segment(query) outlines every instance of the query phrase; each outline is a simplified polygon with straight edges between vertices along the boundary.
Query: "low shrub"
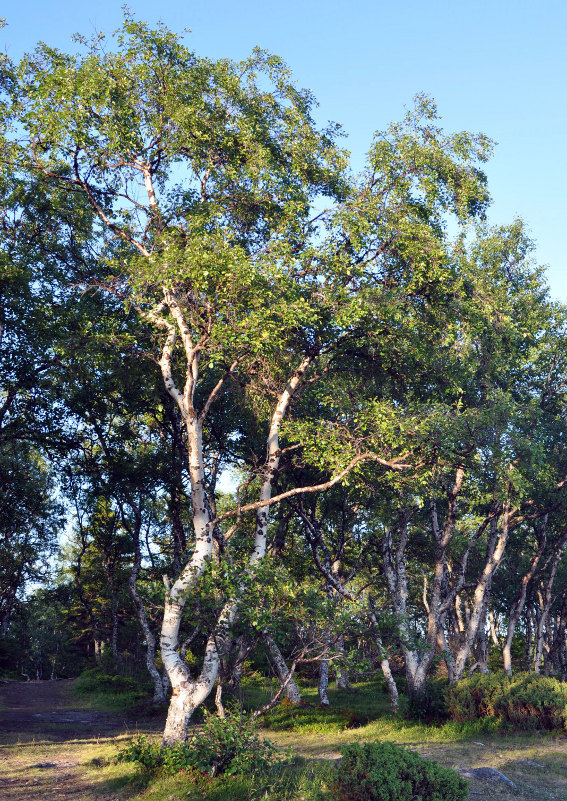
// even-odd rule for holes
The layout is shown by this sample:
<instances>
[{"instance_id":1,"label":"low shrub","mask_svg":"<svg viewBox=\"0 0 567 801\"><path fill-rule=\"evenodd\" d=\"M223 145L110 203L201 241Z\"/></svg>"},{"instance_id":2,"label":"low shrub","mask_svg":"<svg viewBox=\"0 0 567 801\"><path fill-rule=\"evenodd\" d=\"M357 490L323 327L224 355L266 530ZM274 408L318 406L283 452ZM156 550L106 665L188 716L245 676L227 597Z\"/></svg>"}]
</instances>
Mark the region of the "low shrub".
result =
<instances>
[{"instance_id":1,"label":"low shrub","mask_svg":"<svg viewBox=\"0 0 567 801\"><path fill-rule=\"evenodd\" d=\"M362 745L357 743L343 748L343 758L337 769L336 787L340 801L465 801L468 795L468 784L458 773L435 762L424 758L406 748L389 743L367 743Z\"/></svg>"},{"instance_id":2,"label":"low shrub","mask_svg":"<svg viewBox=\"0 0 567 801\"><path fill-rule=\"evenodd\" d=\"M427 723L440 722L444 721L448 718L447 701L447 691L449 686L446 677L428 680L423 694L410 696L408 702L406 717Z\"/></svg>"},{"instance_id":3,"label":"low shrub","mask_svg":"<svg viewBox=\"0 0 567 801\"><path fill-rule=\"evenodd\" d=\"M545 677L530 673L519 673L510 678L502 672L487 675L479 674L462 680L447 691L447 705L450 716L458 722L471 721L487 717L493 717L523 729L545 729L550 730L567 728L567 684L551 677Z\"/></svg>"},{"instance_id":4,"label":"low shrub","mask_svg":"<svg viewBox=\"0 0 567 801\"><path fill-rule=\"evenodd\" d=\"M116 762L136 763L140 764L145 771L151 773L157 772L163 766L164 758L164 750L158 742L152 740L145 736L141 735L132 740L127 746L120 750L116 756Z\"/></svg>"},{"instance_id":5,"label":"low shrub","mask_svg":"<svg viewBox=\"0 0 567 801\"><path fill-rule=\"evenodd\" d=\"M130 678L105 672L99 668L92 668L82 672L75 682L75 687L76 691L82 694L95 693L127 693L138 692L140 689L139 683Z\"/></svg>"},{"instance_id":6,"label":"low shrub","mask_svg":"<svg viewBox=\"0 0 567 801\"><path fill-rule=\"evenodd\" d=\"M555 678L540 676L528 673L519 675L511 680L508 691L495 698L494 703L495 714L505 721L522 728L563 729L567 728L567 685Z\"/></svg>"},{"instance_id":7,"label":"low shrub","mask_svg":"<svg viewBox=\"0 0 567 801\"><path fill-rule=\"evenodd\" d=\"M474 673L471 677L463 679L456 684L448 688L446 696L448 715L458 722L474 721L486 717L492 717L497 716L495 705L496 700L506 694L509 690L511 679L502 672L491 674Z\"/></svg>"},{"instance_id":8,"label":"low shrub","mask_svg":"<svg viewBox=\"0 0 567 801\"><path fill-rule=\"evenodd\" d=\"M135 739L124 749L119 752L116 760L127 762L138 762L146 771L172 775L184 771L195 771L212 776L223 774L229 776L261 772L275 764L285 761L285 756L268 740L264 740L258 735L255 722L240 711L228 713L224 719L205 713L205 724L187 742L170 746L163 746L142 736Z\"/></svg>"}]
</instances>

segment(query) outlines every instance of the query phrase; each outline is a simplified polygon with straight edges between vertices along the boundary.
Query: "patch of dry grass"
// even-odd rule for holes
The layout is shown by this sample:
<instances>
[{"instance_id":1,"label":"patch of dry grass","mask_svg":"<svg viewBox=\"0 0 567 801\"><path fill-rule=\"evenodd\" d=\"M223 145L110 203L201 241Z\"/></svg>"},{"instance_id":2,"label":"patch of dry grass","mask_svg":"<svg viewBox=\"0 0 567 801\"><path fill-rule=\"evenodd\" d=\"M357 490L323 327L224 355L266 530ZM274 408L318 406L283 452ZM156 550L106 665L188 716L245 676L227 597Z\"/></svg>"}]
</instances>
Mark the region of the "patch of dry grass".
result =
<instances>
[{"instance_id":1,"label":"patch of dry grass","mask_svg":"<svg viewBox=\"0 0 567 801\"><path fill-rule=\"evenodd\" d=\"M275 776L273 781L254 776L237 779L192 781L187 775L148 779L137 766L128 763L110 764L118 749L134 734L111 732L104 736L81 735L75 728L63 739L63 729L42 733L42 717L32 730L22 730L17 736L5 734L0 749L0 798L5 801L53 801L68 798L78 801L246 801L253 799L264 801L314 801L333 798L328 789L330 766L340 755L340 748L349 743L382 740L403 744L449 767L460 769L490 767L499 770L515 783L516 787L475 778L470 781L470 801L567 801L567 738L543 734L502 734L491 724L430 726L393 717L387 713L387 699L379 686L365 685L355 694L332 692L332 711L321 711L314 702L314 691L308 688L303 694L310 705L295 719L293 710L280 709L268 722L264 734L281 747L290 748L304 760ZM64 709L88 711L91 707L74 697L70 687L57 688L57 696ZM342 725L350 720L344 710L354 713L357 723L361 720L361 709L372 720L352 730ZM160 721L152 721L145 731L156 728Z\"/></svg>"}]
</instances>

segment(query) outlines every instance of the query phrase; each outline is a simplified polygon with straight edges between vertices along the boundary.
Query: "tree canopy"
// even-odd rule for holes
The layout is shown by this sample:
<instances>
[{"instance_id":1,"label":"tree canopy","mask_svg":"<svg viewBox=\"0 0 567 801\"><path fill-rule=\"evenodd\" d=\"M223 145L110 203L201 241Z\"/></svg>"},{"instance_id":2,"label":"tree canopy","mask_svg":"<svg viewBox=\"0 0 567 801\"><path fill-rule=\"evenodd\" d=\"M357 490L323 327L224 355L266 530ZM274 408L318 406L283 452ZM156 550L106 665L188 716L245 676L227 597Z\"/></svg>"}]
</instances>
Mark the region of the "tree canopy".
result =
<instances>
[{"instance_id":1,"label":"tree canopy","mask_svg":"<svg viewBox=\"0 0 567 801\"><path fill-rule=\"evenodd\" d=\"M156 704L170 698L164 743L184 741L191 716L216 685L219 712L223 687L237 687L246 660L271 659L281 684L276 697L300 698L291 674L305 664L318 664L320 699L326 705L329 667L344 684L350 671L382 670L397 709L396 662L414 700L424 697L426 683L440 658L453 684L469 670L488 670L490 636L507 672L512 670L511 643L520 643L534 671L567 673L565 564L565 307L552 301L523 221L491 227L485 218L490 201L483 167L493 147L486 135L443 131L433 99L419 95L403 120L374 135L363 174L353 175L336 126L317 128L311 93L298 89L284 61L259 49L241 63L199 57L163 25L153 29L128 14L115 38L78 39L70 54L41 44L17 65L3 59L0 261L0 633L18 655L19 670L46 673L45 653L55 647L50 627L25 625L45 604L75 631L73 643L55 637L57 654L81 652L77 666L109 660L116 671L149 671ZM51 586L26 597L26 583L39 580L66 509L67 527ZM63 656L48 663L52 674L71 670Z\"/></svg>"}]
</instances>

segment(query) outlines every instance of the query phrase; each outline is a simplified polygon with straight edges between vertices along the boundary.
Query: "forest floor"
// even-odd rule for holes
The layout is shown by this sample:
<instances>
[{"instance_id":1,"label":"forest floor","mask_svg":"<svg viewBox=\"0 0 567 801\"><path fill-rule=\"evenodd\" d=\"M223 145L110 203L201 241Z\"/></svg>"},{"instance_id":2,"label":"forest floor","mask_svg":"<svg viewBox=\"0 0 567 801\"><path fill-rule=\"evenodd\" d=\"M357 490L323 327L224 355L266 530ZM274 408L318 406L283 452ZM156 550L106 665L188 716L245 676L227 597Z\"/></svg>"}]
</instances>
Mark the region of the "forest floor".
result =
<instances>
[{"instance_id":1,"label":"forest floor","mask_svg":"<svg viewBox=\"0 0 567 801\"><path fill-rule=\"evenodd\" d=\"M115 791L120 783L120 776L109 777L107 771L96 770L97 765L108 758L109 750L116 752L116 744L137 732L150 732L156 728L147 722L140 726L132 719L91 708L89 699L78 697L73 691L73 681L58 681L0 682L0 801L52 801L67 798L77 801L118 801L123 797Z\"/></svg>"},{"instance_id":2,"label":"forest floor","mask_svg":"<svg viewBox=\"0 0 567 801\"><path fill-rule=\"evenodd\" d=\"M149 782L133 764L109 764L119 747L136 733L157 734L163 723L161 717L135 719L133 713L126 716L93 708L91 700L74 694L72 681L0 682L0 801L52 801L69 798L75 801L203 801L225 798L242 801L252 797L249 785L220 787L190 785L187 777L162 778ZM278 745L290 748L313 767L339 759L341 746L354 741L388 740L403 744L462 772L480 768L494 769L504 775L513 785L500 780L494 772L486 777L469 774L471 801L567 801L567 737L537 733L518 735L458 729L454 726L434 727L392 718L386 714L354 729L336 727L337 712L320 713L314 705L304 713L286 719L285 709L266 721L268 737ZM369 688L357 694L330 696L336 710L370 708ZM282 796L270 794L254 796L279 801ZM307 798L303 791L285 798Z\"/></svg>"}]
</instances>

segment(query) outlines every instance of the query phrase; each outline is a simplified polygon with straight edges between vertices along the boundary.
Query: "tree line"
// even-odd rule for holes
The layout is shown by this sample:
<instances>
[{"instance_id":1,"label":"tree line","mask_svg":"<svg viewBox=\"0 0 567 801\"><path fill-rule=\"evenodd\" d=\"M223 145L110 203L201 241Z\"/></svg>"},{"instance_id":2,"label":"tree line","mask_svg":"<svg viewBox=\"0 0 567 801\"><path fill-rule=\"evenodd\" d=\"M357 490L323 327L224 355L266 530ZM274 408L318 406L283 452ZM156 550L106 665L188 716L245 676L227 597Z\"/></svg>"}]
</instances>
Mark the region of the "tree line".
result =
<instances>
[{"instance_id":1,"label":"tree line","mask_svg":"<svg viewBox=\"0 0 567 801\"><path fill-rule=\"evenodd\" d=\"M487 136L442 131L434 101L421 95L402 121L374 135L362 174L353 175L336 126L319 129L312 118L314 97L297 87L282 60L259 49L241 63L199 57L163 25L154 29L128 15L114 40L79 38L69 54L41 44L17 65L2 57L0 217L0 631L3 666L48 678L110 657L116 670L147 668L156 703L170 701L164 743L184 740L192 713L215 691L221 715L223 687L235 691L250 659L275 672L281 683L272 701L301 698L293 677L296 668L318 678L320 702L325 705L330 674L343 687L355 676L382 669L395 711L401 675L414 702L424 698L429 678L443 668L453 684L473 670L522 668L567 676L567 594L565 480L566 309L552 300L522 220L493 228L485 219L490 200L483 168L493 146Z\"/></svg>"}]
</instances>

